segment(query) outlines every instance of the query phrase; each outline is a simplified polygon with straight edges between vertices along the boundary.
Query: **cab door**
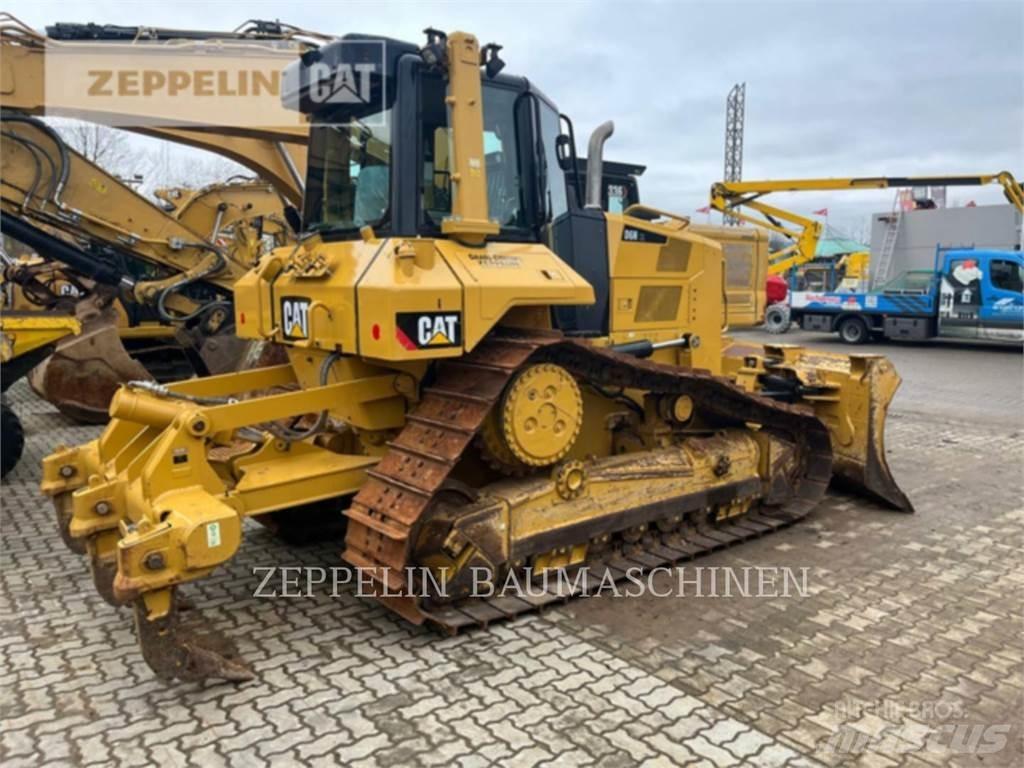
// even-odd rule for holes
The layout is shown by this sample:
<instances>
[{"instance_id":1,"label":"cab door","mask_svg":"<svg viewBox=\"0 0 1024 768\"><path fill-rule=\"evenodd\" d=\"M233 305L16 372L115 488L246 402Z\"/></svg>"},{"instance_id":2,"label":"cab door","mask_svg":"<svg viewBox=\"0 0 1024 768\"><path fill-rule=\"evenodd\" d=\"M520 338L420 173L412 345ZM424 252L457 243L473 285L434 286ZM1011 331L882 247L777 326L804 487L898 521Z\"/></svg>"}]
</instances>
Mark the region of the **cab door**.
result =
<instances>
[{"instance_id":1,"label":"cab door","mask_svg":"<svg viewBox=\"0 0 1024 768\"><path fill-rule=\"evenodd\" d=\"M979 322L979 338L1006 341L1024 341L1024 260L1014 253L1005 254L992 254L987 261L984 280L985 288L983 294Z\"/></svg>"},{"instance_id":2,"label":"cab door","mask_svg":"<svg viewBox=\"0 0 1024 768\"><path fill-rule=\"evenodd\" d=\"M940 287L938 321L938 332L940 336L964 338L977 338L979 334L981 309L985 291L983 289L986 270L982 266L985 262L981 254L973 251L959 251L947 254L940 279Z\"/></svg>"}]
</instances>

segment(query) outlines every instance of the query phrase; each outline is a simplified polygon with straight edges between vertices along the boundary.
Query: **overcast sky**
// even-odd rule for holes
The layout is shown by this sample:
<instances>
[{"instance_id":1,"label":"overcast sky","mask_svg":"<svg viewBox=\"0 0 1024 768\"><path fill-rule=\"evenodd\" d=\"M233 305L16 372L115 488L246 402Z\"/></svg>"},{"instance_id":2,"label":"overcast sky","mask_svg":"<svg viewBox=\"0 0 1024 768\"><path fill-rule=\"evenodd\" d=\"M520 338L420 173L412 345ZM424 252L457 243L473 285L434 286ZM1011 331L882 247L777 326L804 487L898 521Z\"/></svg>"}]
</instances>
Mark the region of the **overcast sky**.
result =
<instances>
[{"instance_id":1,"label":"overcast sky","mask_svg":"<svg viewBox=\"0 0 1024 768\"><path fill-rule=\"evenodd\" d=\"M471 31L483 41L502 44L508 72L528 76L574 119L582 153L589 130L609 117L617 124L605 157L648 165L640 190L647 203L704 218L693 211L706 203L708 186L723 175L724 97L734 82L747 82L744 179L1012 171L1024 178L1024 2L816 2L494 3L443 3L193 2L186 0L156 3L8 0L9 11L36 28L63 21L231 30L249 18L273 19L335 35L355 31L421 41L424 26ZM890 192L780 195L772 200L806 212L828 206L831 223L855 232L865 228L868 214L890 207ZM997 188L951 190L951 201L1002 202Z\"/></svg>"}]
</instances>

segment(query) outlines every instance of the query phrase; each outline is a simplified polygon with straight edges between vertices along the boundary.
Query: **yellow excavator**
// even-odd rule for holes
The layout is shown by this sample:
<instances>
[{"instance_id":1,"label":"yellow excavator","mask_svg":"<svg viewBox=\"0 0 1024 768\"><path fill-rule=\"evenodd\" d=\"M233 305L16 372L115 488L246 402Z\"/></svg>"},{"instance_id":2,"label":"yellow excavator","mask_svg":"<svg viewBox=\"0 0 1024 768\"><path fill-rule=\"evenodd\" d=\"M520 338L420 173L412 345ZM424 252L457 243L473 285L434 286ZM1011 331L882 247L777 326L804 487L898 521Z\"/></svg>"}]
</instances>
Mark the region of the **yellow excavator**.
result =
<instances>
[{"instance_id":1,"label":"yellow excavator","mask_svg":"<svg viewBox=\"0 0 1024 768\"><path fill-rule=\"evenodd\" d=\"M755 227L782 235L790 244L770 255L767 270L768 277L788 275L793 269L813 262L823 231L822 224L815 219L769 204L762 199L765 195L778 192L825 191L829 192L862 190L928 187L1001 185L1008 202L1024 213L1024 188L1011 173L1004 171L996 174L967 175L798 179L716 182L710 190L710 206L721 213L730 215ZM871 253L859 251L845 255L839 266L842 271L843 279L862 286L869 278ZM769 306L765 314L765 324L770 332L784 332L790 326L788 305L778 304Z\"/></svg>"},{"instance_id":2,"label":"yellow excavator","mask_svg":"<svg viewBox=\"0 0 1024 768\"><path fill-rule=\"evenodd\" d=\"M213 572L238 552L247 516L284 530L327 519L346 523L343 557L382 603L406 619L451 632L516 616L642 570L681 561L778 530L811 512L834 478L894 509L912 511L886 465L883 438L886 410L900 379L884 356L834 356L795 347L740 345L725 335L723 246L694 232L687 218L639 204L615 214L601 210L602 152L614 126L606 122L589 139L587 186L580 206L566 188L566 173L577 164L570 122L533 83L504 73L499 46L429 28L423 45L351 34L292 65L283 101L312 118L301 245L267 254L235 284L235 329L243 339L284 344L289 360L284 364L164 385L128 384L113 397L110 423L96 441L55 450L43 463L42 491L52 498L64 542L86 555L97 590L112 604L133 606L142 655L160 678L245 680L254 674L229 639L196 631L198 610L181 619L178 588ZM474 585L562 573L585 574L584 581L515 593L479 594ZM337 80L356 82L355 94L335 100Z\"/></svg>"},{"instance_id":3,"label":"yellow excavator","mask_svg":"<svg viewBox=\"0 0 1024 768\"><path fill-rule=\"evenodd\" d=\"M178 63L227 64L243 59L274 71L324 37L276 23L252 22L232 33L58 24L42 36L7 14L0 16L3 116L3 231L48 258L43 264L21 264L7 270L7 283L40 288L40 273L51 269L48 260L63 258L63 280L82 294L77 313L86 326L80 335L64 340L30 378L35 390L74 418L105 422L110 396L118 384L127 380L230 370L249 352L230 335L230 285L268 243L283 245L294 237L285 222L288 204L300 202L308 131L298 120L280 118L281 126L272 125L278 101L269 102L270 127L180 126L171 119L176 104L154 98L138 114L125 109L115 115L76 100L74 93L49 87L45 74L48 57L91 56L148 44L143 54L172 50ZM118 124L151 136L210 150L244 164L268 181L235 180L186 193L182 189L163 191L164 211L68 147L57 132L34 116L45 113ZM35 290L30 297L45 309L62 297Z\"/></svg>"},{"instance_id":4,"label":"yellow excavator","mask_svg":"<svg viewBox=\"0 0 1024 768\"><path fill-rule=\"evenodd\" d=\"M78 302L76 313L86 327L71 340L58 344L54 354L32 374L33 388L68 414L83 420L105 420L109 399L119 382L151 378L142 364L129 356L122 343L115 303L136 314L138 334L125 334L127 339L165 348L168 341L192 354L192 367L204 372L232 370L246 352L231 333L230 288L264 250L264 226L279 246L288 242L280 198L267 192L265 184L244 183L220 191L221 198L233 191L249 199L245 207L223 205L211 230L198 232L68 147L54 129L36 118L4 113L0 141L0 207L3 233L67 269L94 284ZM23 285L34 275L31 265L4 276ZM197 219L203 211L201 207L184 212Z\"/></svg>"}]
</instances>

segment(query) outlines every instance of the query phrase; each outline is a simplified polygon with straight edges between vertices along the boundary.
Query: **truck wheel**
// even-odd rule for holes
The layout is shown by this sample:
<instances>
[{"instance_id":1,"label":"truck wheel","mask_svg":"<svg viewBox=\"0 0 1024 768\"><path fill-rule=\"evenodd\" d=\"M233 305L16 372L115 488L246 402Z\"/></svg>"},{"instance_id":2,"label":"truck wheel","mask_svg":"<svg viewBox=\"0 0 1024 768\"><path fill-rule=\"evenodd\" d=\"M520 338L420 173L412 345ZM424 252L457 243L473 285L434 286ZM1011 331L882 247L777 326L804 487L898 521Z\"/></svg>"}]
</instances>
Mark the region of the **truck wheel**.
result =
<instances>
[{"instance_id":1,"label":"truck wheel","mask_svg":"<svg viewBox=\"0 0 1024 768\"><path fill-rule=\"evenodd\" d=\"M765 315L764 325L767 332L773 334L781 334L787 332L791 324L790 310L788 306L781 304L775 304L767 308Z\"/></svg>"},{"instance_id":2,"label":"truck wheel","mask_svg":"<svg viewBox=\"0 0 1024 768\"><path fill-rule=\"evenodd\" d=\"M851 344L864 344L869 340L870 336L866 323L859 317L851 316L840 321L837 329L840 337L845 342Z\"/></svg>"},{"instance_id":3,"label":"truck wheel","mask_svg":"<svg viewBox=\"0 0 1024 768\"><path fill-rule=\"evenodd\" d=\"M0 414L0 437L2 441L0 445L0 476L5 476L12 470L19 460L22 454L24 446L24 437L22 425L17 415L7 404L3 402Z\"/></svg>"}]
</instances>

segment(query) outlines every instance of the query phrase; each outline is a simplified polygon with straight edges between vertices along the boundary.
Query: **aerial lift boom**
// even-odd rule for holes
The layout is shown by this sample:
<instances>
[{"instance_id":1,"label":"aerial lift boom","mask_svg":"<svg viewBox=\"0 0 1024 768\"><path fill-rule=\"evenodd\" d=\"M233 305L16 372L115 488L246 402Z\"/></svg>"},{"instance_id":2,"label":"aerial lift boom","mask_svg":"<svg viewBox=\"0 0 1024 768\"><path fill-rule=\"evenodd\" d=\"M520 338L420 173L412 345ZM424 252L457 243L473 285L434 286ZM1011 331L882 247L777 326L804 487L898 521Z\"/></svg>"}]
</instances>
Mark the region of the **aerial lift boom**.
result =
<instances>
[{"instance_id":1,"label":"aerial lift boom","mask_svg":"<svg viewBox=\"0 0 1024 768\"><path fill-rule=\"evenodd\" d=\"M761 197L774 192L827 191L863 190L928 186L978 186L992 184L1000 184L1008 201L1020 211L1024 211L1024 189L1008 171L994 174L904 177L823 178L815 179L718 182L711 187L710 206L723 213L727 213L747 223L781 234L793 243L774 254L769 266L769 274L780 275L795 267L813 260L823 228L818 221L764 202ZM744 207L759 215L744 212Z\"/></svg>"}]
</instances>

